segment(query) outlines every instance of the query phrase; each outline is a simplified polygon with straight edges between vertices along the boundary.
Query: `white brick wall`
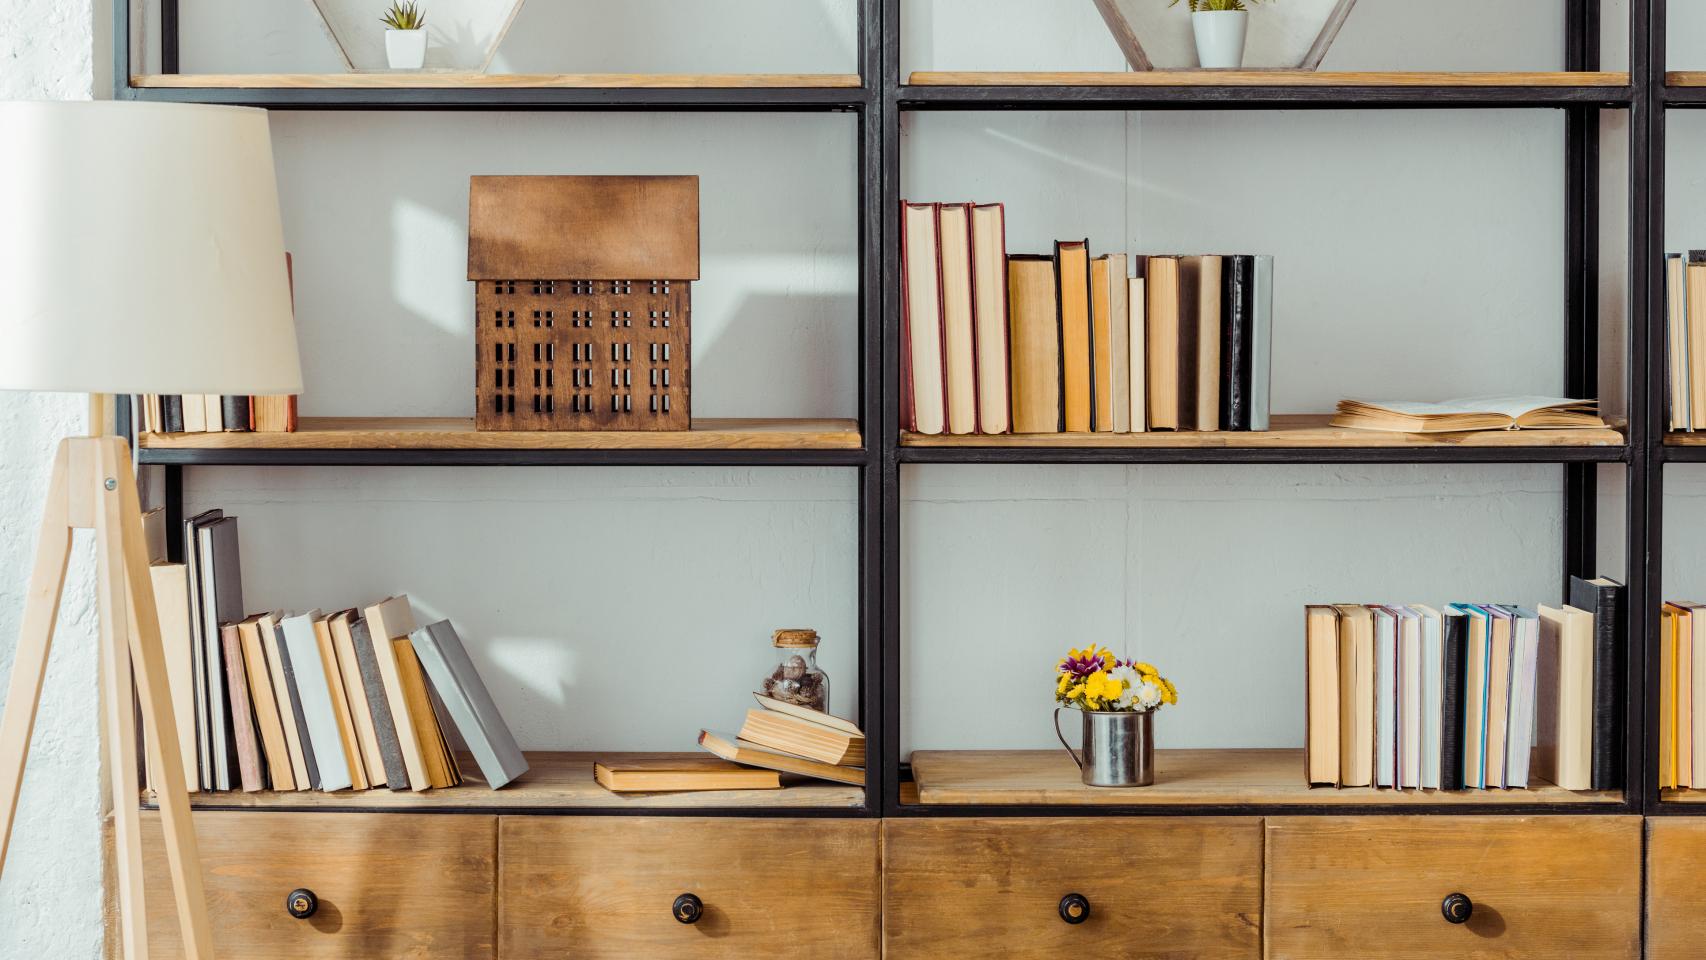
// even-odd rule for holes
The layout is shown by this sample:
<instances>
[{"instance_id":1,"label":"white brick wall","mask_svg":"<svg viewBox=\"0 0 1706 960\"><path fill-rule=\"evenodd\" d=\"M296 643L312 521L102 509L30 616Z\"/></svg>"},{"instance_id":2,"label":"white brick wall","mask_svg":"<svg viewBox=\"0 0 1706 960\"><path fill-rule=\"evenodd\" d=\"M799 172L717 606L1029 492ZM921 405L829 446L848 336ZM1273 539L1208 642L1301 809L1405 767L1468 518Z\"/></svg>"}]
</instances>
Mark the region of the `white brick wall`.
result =
<instances>
[{"instance_id":1,"label":"white brick wall","mask_svg":"<svg viewBox=\"0 0 1706 960\"><path fill-rule=\"evenodd\" d=\"M92 535L78 538L25 779L25 787L0 892L0 957L40 960L95 960L102 950L100 821L103 814L94 594L91 573ZM79 396L0 393L0 675L9 677L53 448L59 438L83 433L85 401ZM95 45L108 31L95 29L96 12L105 6L88 0L0 0L0 99L89 99L102 72L95 65Z\"/></svg>"}]
</instances>

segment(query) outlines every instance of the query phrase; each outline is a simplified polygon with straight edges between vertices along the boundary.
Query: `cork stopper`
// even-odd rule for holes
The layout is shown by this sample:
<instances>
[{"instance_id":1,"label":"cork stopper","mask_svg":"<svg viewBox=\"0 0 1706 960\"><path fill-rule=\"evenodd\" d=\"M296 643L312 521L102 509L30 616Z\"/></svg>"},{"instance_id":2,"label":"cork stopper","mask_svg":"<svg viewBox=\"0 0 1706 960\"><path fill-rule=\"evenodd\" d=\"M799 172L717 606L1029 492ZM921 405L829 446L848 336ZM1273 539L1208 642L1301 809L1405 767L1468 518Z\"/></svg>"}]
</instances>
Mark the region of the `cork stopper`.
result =
<instances>
[{"instance_id":1,"label":"cork stopper","mask_svg":"<svg viewBox=\"0 0 1706 960\"><path fill-rule=\"evenodd\" d=\"M778 648L807 648L816 647L819 642L819 635L814 629L804 628L786 628L773 631L773 645Z\"/></svg>"}]
</instances>

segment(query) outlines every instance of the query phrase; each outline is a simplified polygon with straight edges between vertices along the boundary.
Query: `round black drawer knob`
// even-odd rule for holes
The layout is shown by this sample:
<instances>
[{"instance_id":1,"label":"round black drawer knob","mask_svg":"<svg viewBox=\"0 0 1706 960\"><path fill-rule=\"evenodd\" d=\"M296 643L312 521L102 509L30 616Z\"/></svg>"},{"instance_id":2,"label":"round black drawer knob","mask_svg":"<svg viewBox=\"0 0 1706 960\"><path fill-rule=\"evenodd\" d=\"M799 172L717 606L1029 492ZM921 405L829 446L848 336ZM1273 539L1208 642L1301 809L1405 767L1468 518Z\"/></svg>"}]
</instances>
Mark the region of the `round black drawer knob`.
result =
<instances>
[{"instance_id":1,"label":"round black drawer knob","mask_svg":"<svg viewBox=\"0 0 1706 960\"><path fill-rule=\"evenodd\" d=\"M1454 892L1446 896L1442 902L1441 908L1444 918L1449 922L1455 924L1463 924L1469 920L1473 911L1473 903L1469 897L1461 893Z\"/></svg>"},{"instance_id":2,"label":"round black drawer knob","mask_svg":"<svg viewBox=\"0 0 1706 960\"><path fill-rule=\"evenodd\" d=\"M677 921L683 924L693 924L700 920L703 915L704 907L700 898L692 893L685 893L676 898L672 907L672 914Z\"/></svg>"},{"instance_id":3,"label":"round black drawer knob","mask_svg":"<svg viewBox=\"0 0 1706 960\"><path fill-rule=\"evenodd\" d=\"M1061 899L1058 909L1059 914L1062 920L1069 924L1080 924L1086 921L1090 915L1091 909L1088 899L1079 893L1069 893Z\"/></svg>"},{"instance_id":4,"label":"round black drawer knob","mask_svg":"<svg viewBox=\"0 0 1706 960\"><path fill-rule=\"evenodd\" d=\"M288 896L286 903L287 912L296 919L306 919L314 915L318 907L317 897L312 891L305 888L300 888L292 891Z\"/></svg>"}]
</instances>

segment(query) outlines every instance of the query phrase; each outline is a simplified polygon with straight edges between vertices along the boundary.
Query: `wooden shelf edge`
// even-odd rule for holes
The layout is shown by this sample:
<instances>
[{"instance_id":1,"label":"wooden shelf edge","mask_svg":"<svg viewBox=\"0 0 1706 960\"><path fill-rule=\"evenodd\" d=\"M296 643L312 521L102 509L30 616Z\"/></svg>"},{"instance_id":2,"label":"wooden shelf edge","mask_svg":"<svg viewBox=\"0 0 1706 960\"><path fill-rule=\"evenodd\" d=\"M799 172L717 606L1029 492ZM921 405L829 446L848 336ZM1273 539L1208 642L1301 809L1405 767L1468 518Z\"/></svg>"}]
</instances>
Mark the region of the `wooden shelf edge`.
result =
<instances>
[{"instance_id":1,"label":"wooden shelf edge","mask_svg":"<svg viewBox=\"0 0 1706 960\"><path fill-rule=\"evenodd\" d=\"M1272 418L1273 429L1263 432L1180 432L1166 431L1124 434L1103 433L926 435L903 431L901 446L928 448L1154 448L1160 449L1253 448L1312 448L1609 447L1623 446L1625 439L1619 429L1491 431L1444 434L1411 434L1329 427L1329 415L1277 415ZM1706 434L1700 434L1700 442L1706 445Z\"/></svg>"},{"instance_id":2,"label":"wooden shelf edge","mask_svg":"<svg viewBox=\"0 0 1706 960\"><path fill-rule=\"evenodd\" d=\"M494 810L522 810L544 812L571 812L593 808L653 812L661 810L750 809L759 812L767 809L788 808L856 809L864 805L863 788L785 776L783 788L768 790L722 790L618 795L606 790L593 779L593 763L598 760L661 757L704 757L702 753L571 752L527 751L530 770L517 781L496 791L486 787L471 756L459 757L465 783L457 787L417 792L396 792L384 787L358 792L201 792L190 795L192 809L295 811L355 810L362 812L482 812ZM145 789L140 800L151 805L155 798Z\"/></svg>"},{"instance_id":3,"label":"wooden shelf edge","mask_svg":"<svg viewBox=\"0 0 1706 960\"><path fill-rule=\"evenodd\" d=\"M1706 87L1706 71L1672 71L1667 73L1665 79L1667 86L1685 88Z\"/></svg>"},{"instance_id":4,"label":"wooden shelf edge","mask_svg":"<svg viewBox=\"0 0 1706 960\"><path fill-rule=\"evenodd\" d=\"M468 418L304 418L294 433L233 432L172 434L144 433L137 438L139 448L158 450L733 450L860 450L863 442L857 422L850 419L760 419L698 418L690 431L597 431L575 432L518 431L478 431Z\"/></svg>"},{"instance_id":5,"label":"wooden shelf edge","mask_svg":"<svg viewBox=\"0 0 1706 960\"><path fill-rule=\"evenodd\" d=\"M1169 70L1163 71L1081 72L914 71L907 81L912 86L1172 86L1419 87L1625 87L1631 82L1627 72L1328 72L1293 70Z\"/></svg>"},{"instance_id":6,"label":"wooden shelf edge","mask_svg":"<svg viewBox=\"0 0 1706 960\"><path fill-rule=\"evenodd\" d=\"M1566 805L1588 808L1621 804L1621 791L1568 791L1549 784L1510 790L1431 791L1354 788L1311 787L1304 783L1303 749L1261 749L1157 750L1157 773L1154 787L1122 789L1084 787L1072 760L1059 750L985 751L917 751L910 758L920 806L1271 806L1332 807L1385 806L1427 809L1458 807Z\"/></svg>"},{"instance_id":7,"label":"wooden shelf edge","mask_svg":"<svg viewBox=\"0 0 1706 960\"><path fill-rule=\"evenodd\" d=\"M857 89L863 85L858 74L486 74L456 72L336 73L332 74L139 74L130 76L132 88L153 89L635 89L767 89L790 88Z\"/></svg>"}]
</instances>

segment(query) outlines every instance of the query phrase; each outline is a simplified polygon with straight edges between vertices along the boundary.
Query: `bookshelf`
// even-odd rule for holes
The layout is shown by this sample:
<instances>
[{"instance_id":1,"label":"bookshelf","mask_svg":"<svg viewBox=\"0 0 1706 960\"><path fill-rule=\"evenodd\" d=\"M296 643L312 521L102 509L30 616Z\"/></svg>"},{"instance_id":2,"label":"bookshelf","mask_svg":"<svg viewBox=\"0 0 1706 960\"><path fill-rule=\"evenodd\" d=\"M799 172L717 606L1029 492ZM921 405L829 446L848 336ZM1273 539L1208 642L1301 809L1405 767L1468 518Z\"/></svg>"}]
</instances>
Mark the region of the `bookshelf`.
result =
<instances>
[{"instance_id":1,"label":"bookshelf","mask_svg":"<svg viewBox=\"0 0 1706 960\"><path fill-rule=\"evenodd\" d=\"M228 103L287 109L842 111L857 114L861 401L857 420L706 420L686 434L480 434L466 420L435 418L306 418L298 434L145 435L138 438L139 462L165 468L171 508L181 511L182 470L211 465L823 465L852 467L859 472L861 707L872 756L865 802L847 809L859 815L902 816L951 813L961 804L912 802L922 791L899 743L901 690L900 465L935 463L1336 463L1555 463L1565 472L1563 573L1593 574L1598 466L1623 464L1631 492L1628 556L1648 549L1650 497L1643 495L1655 455L1652 412L1638 403L1614 430L1528 432L1430 438L1336 430L1319 415L1280 416L1269 433L923 437L898 430L899 263L897 257L901 117L911 111L1017 109L1024 110L1252 109L1520 108L1562 111L1566 122L1565 391L1590 396L1597 381L1597 248L1591 241L1599 218L1597 121L1601 110L1627 111L1637 126L1630 153L1642 173L1654 164L1647 91L1658 86L1674 94L1706 82L1706 74L1673 74L1661 85L1645 45L1632 43L1630 71L1598 70L1598 3L1570 1L1565 70L1550 72L1316 72L1286 71L1021 72L901 71L900 0L858 0L858 72L830 74L179 74L176 36L164 37L159 72L140 72L126 4L114 9L117 30L115 94L123 99ZM1520 811L1562 805L1628 811L1646 807L1637 748L1622 796L1566 799L1548 791L1515 792L1479 802ZM1193 806L1289 807L1283 765L1262 760L1270 785L1239 796L1200 792L1163 806L1174 812ZM1334 805L1399 805L1446 812L1476 803L1426 793L1394 800L1385 792L1338 791ZM1629 198L1635 239L1652 230L1653 178L1635 176ZM1631 324L1628 356L1650 356L1648 325ZM1654 32L1650 12L1639 2L1631 13L1632 36L1644 39ZM1652 379L1634 363L1630 395L1642 397ZM1646 636L1646 615L1632 603L1630 636ZM1632 596L1652 585L1644 570L1630 571ZM1648 289L1634 290L1634 315L1647 315ZM1641 676L1628 690L1631 711L1641 708ZM1631 261L1640 268L1651 250L1637 243ZM177 21L177 0L163 0L162 12ZM788 808L753 802L751 809L783 814ZM1231 751L1229 757L1270 757L1266 752ZM1043 813L1056 804L1045 800L1025 807ZM729 799L734 810L749 808L745 797ZM1633 672L1646 666L1636 651Z\"/></svg>"},{"instance_id":2,"label":"bookshelf","mask_svg":"<svg viewBox=\"0 0 1706 960\"><path fill-rule=\"evenodd\" d=\"M1664 135L1666 110L1706 107L1706 72L1664 72L1664 0L1632 0L1628 72L1600 70L1598 0L1565 0L1565 71L1449 73L1240 71L1219 73L901 72L901 0L858 0L857 73L796 75L179 75L175 35L165 37L161 73L139 74L129 43L117 43L115 95L123 100L227 103L290 110L698 111L843 112L855 115L859 237L859 405L856 419L703 421L686 435L481 435L467 421L419 418L307 418L298 435L140 436L138 460L165 469L169 516L182 519L184 470L213 465L828 465L858 472L859 709L871 756L865 789L817 785L696 797L615 798L590 782L591 754L533 753L534 775L500 794L469 787L424 794L200 796L198 808L256 814L410 812L601 816L884 819L901 830L951 822L1062 824L1078 817L1150 818L1141 828L1163 834L1194 817L1233 817L1248 825L1336 813L1433 815L1407 835L1421 848L1431 832L1509 824L1511 832L1585 816L1608 830L1626 820L1706 813L1706 793L1660 792L1654 785L1658 668L1656 653L1666 463L1706 463L1706 435L1666 435L1663 430ZM1608 212L1599 190L1602 115L1621 115L1628 122L1629 317L1617 353L1626 358L1626 420L1609 430L1531 432L1424 438L1334 430L1318 415L1277 416L1272 433L920 437L899 430L901 123L912 111L1150 110L1527 109L1559 112L1563 121L1563 390L1573 396L1597 396L1602 345L1599 225ZM1557 465L1563 477L1560 580L1599 574L1601 506L1621 500L1629 602L1625 790L1579 793L1544 785L1527 791L1414 792L1304 787L1301 750L1162 750L1156 787L1129 791L1089 791L1061 751L901 750L907 643L902 620L902 465L939 463L1448 464L1527 463ZM132 37L129 4L114 4L116 37ZM1413 822L1371 815L1369 829ZM176 23L178 0L162 0Z\"/></svg>"}]
</instances>

